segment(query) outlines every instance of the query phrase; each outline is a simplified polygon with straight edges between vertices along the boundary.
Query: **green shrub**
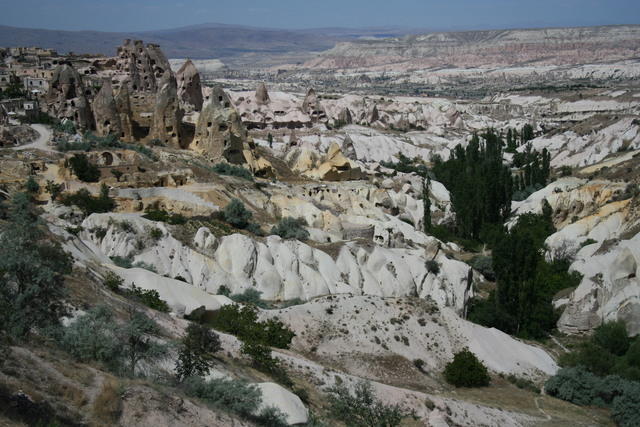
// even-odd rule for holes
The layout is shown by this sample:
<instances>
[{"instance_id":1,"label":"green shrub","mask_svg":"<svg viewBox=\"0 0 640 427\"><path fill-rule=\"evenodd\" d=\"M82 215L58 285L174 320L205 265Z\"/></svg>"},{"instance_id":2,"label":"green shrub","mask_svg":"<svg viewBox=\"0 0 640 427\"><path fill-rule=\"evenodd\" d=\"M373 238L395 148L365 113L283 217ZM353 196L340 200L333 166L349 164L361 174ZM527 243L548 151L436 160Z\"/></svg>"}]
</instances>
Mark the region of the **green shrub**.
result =
<instances>
[{"instance_id":1,"label":"green shrub","mask_svg":"<svg viewBox=\"0 0 640 427\"><path fill-rule=\"evenodd\" d=\"M72 194L64 195L61 198L61 202L66 206L76 205L85 215L89 215L93 213L103 213L112 211L116 205L115 201L109 196L107 187L103 184L101 188L100 196L96 197L92 196L88 190L83 188Z\"/></svg>"},{"instance_id":2,"label":"green shrub","mask_svg":"<svg viewBox=\"0 0 640 427\"><path fill-rule=\"evenodd\" d=\"M115 265L122 268L133 268L133 263L131 259L118 256L112 256L110 258Z\"/></svg>"},{"instance_id":3,"label":"green shrub","mask_svg":"<svg viewBox=\"0 0 640 427\"><path fill-rule=\"evenodd\" d=\"M140 268L153 272L157 274L158 273L155 267L151 264L147 263L143 261L138 261L134 263L133 262L132 268Z\"/></svg>"},{"instance_id":4,"label":"green shrub","mask_svg":"<svg viewBox=\"0 0 640 427\"><path fill-rule=\"evenodd\" d=\"M560 369L555 376L549 379L545 385L545 390L549 395L583 406L595 406L611 408L613 418L617 425L624 427L630 427L640 425L640 383L623 379L617 376L599 377L589 372L581 366Z\"/></svg>"},{"instance_id":5,"label":"green shrub","mask_svg":"<svg viewBox=\"0 0 640 427\"><path fill-rule=\"evenodd\" d=\"M564 165L559 168L559 173L561 177L565 177L573 175L572 174L572 170L571 166Z\"/></svg>"},{"instance_id":6,"label":"green shrub","mask_svg":"<svg viewBox=\"0 0 640 427\"><path fill-rule=\"evenodd\" d=\"M221 349L219 336L209 328L195 323L190 323L186 330L186 335L182 338L178 354L178 359L176 363L176 373L179 381L194 376L206 376L213 365L213 355Z\"/></svg>"},{"instance_id":7,"label":"green shrub","mask_svg":"<svg viewBox=\"0 0 640 427\"><path fill-rule=\"evenodd\" d=\"M252 213L246 209L243 203L238 199L234 199L223 209L222 213L224 220L228 223L239 229L243 229L247 227L252 216Z\"/></svg>"},{"instance_id":8,"label":"green shrub","mask_svg":"<svg viewBox=\"0 0 640 427\"><path fill-rule=\"evenodd\" d=\"M626 381L622 387L622 395L614 399L611 406L612 412L612 417L619 427L632 427L640 425L640 383Z\"/></svg>"},{"instance_id":9,"label":"green shrub","mask_svg":"<svg viewBox=\"0 0 640 427\"><path fill-rule=\"evenodd\" d=\"M36 181L33 176L29 176L29 177L25 184L25 189L28 193L35 194L39 193L40 189L39 185Z\"/></svg>"},{"instance_id":10,"label":"green shrub","mask_svg":"<svg viewBox=\"0 0 640 427\"><path fill-rule=\"evenodd\" d=\"M469 264L476 270L480 272L487 280L495 281L495 273L493 269L493 262L492 258L487 256L477 255L472 258Z\"/></svg>"},{"instance_id":11,"label":"green shrub","mask_svg":"<svg viewBox=\"0 0 640 427\"><path fill-rule=\"evenodd\" d=\"M264 233L259 224L252 222L251 222L247 225L246 230L258 236L264 236Z\"/></svg>"},{"instance_id":12,"label":"green shrub","mask_svg":"<svg viewBox=\"0 0 640 427\"><path fill-rule=\"evenodd\" d=\"M59 140L56 144L56 150L61 152L76 151L90 151L92 147L90 143L82 141L75 142L71 142L63 140Z\"/></svg>"},{"instance_id":13,"label":"green shrub","mask_svg":"<svg viewBox=\"0 0 640 427\"><path fill-rule=\"evenodd\" d=\"M252 417L252 415L258 408L262 400L261 393L259 389L254 385L242 381L222 378L209 380L206 381L198 376L185 379L183 387L187 394L201 399L215 407L227 410L247 418Z\"/></svg>"},{"instance_id":14,"label":"green shrub","mask_svg":"<svg viewBox=\"0 0 640 427\"><path fill-rule=\"evenodd\" d=\"M73 172L81 181L86 182L98 182L100 178L100 171L97 166L91 164L85 154L75 154L74 156L67 160L69 166Z\"/></svg>"},{"instance_id":15,"label":"green shrub","mask_svg":"<svg viewBox=\"0 0 640 427\"><path fill-rule=\"evenodd\" d=\"M80 361L85 362L93 360L104 363L112 368L117 366L119 362L119 356L116 330L118 326L114 318L113 314L107 306L100 305L91 309L85 314L77 318L64 329L61 338L60 343L63 348L75 358Z\"/></svg>"},{"instance_id":16,"label":"green shrub","mask_svg":"<svg viewBox=\"0 0 640 427\"><path fill-rule=\"evenodd\" d=\"M131 289L126 290L124 294L132 299L136 300L140 303L149 307L155 310L163 312L169 312L170 308L166 302L160 298L159 293L155 290L145 290L134 285L133 283Z\"/></svg>"},{"instance_id":17,"label":"green shrub","mask_svg":"<svg viewBox=\"0 0 640 427\"><path fill-rule=\"evenodd\" d=\"M58 184L51 180L47 180L46 183L45 190L50 194L51 202L55 201L62 192L63 188L63 184Z\"/></svg>"},{"instance_id":18,"label":"green shrub","mask_svg":"<svg viewBox=\"0 0 640 427\"><path fill-rule=\"evenodd\" d=\"M545 390L547 394L582 406L596 406L605 407L609 405L615 397L622 394L622 387L625 381L618 377L612 376L601 378L589 372L582 367L572 367L570 368L564 368L558 371L555 376L551 377L545 384Z\"/></svg>"},{"instance_id":19,"label":"green shrub","mask_svg":"<svg viewBox=\"0 0 640 427\"><path fill-rule=\"evenodd\" d=\"M231 291L227 286L223 285L222 285L218 288L217 293L218 295L229 296L231 295Z\"/></svg>"},{"instance_id":20,"label":"green shrub","mask_svg":"<svg viewBox=\"0 0 640 427\"><path fill-rule=\"evenodd\" d=\"M156 339L160 331L159 326L145 315L130 308L127 319L124 323L118 324L115 320L113 313L105 306L96 306L83 315L79 317L62 330L59 342L63 348L80 361L94 360L103 363L115 372L128 374L132 376L136 374L136 369L141 362L152 362L160 360L166 357L167 349L165 345L159 343Z\"/></svg>"},{"instance_id":21,"label":"green shrub","mask_svg":"<svg viewBox=\"0 0 640 427\"><path fill-rule=\"evenodd\" d=\"M211 319L211 326L218 330L226 332L236 336L244 341L249 341L279 348L289 348L291 341L295 334L278 320L272 319L262 322L257 320L257 309L251 306L241 306L234 304L230 304L222 307L214 313Z\"/></svg>"},{"instance_id":22,"label":"green shrub","mask_svg":"<svg viewBox=\"0 0 640 427\"><path fill-rule=\"evenodd\" d=\"M425 262L425 266L428 272L435 275L438 275L440 271L440 267L436 260L428 260Z\"/></svg>"},{"instance_id":23,"label":"green shrub","mask_svg":"<svg viewBox=\"0 0 640 427\"><path fill-rule=\"evenodd\" d=\"M181 225L186 223L187 219L183 215L171 213L165 210L160 209L154 206L151 206L146 209L143 217L152 221L160 222L164 222L173 225Z\"/></svg>"},{"instance_id":24,"label":"green shrub","mask_svg":"<svg viewBox=\"0 0 640 427\"><path fill-rule=\"evenodd\" d=\"M216 173L222 175L235 176L249 181L253 181L253 175L249 170L242 167L226 163L219 163L210 168Z\"/></svg>"},{"instance_id":25,"label":"green shrub","mask_svg":"<svg viewBox=\"0 0 640 427\"><path fill-rule=\"evenodd\" d=\"M114 292L119 292L124 282L122 278L116 274L112 272L108 272L105 276L103 283L105 286Z\"/></svg>"},{"instance_id":26,"label":"green shrub","mask_svg":"<svg viewBox=\"0 0 640 427\"><path fill-rule=\"evenodd\" d=\"M257 416L252 417L254 421L257 425L271 427L285 427L289 426L286 415L276 407L270 406L264 408Z\"/></svg>"},{"instance_id":27,"label":"green shrub","mask_svg":"<svg viewBox=\"0 0 640 427\"><path fill-rule=\"evenodd\" d=\"M307 224L304 218L295 218L287 217L280 220L271 230L271 234L277 235L284 239L295 239L303 241L309 239L310 235L308 231L304 228Z\"/></svg>"},{"instance_id":28,"label":"green shrub","mask_svg":"<svg viewBox=\"0 0 640 427\"><path fill-rule=\"evenodd\" d=\"M611 321L603 324L596 329L593 336L593 342L598 345L607 350L611 353L618 356L624 355L630 346L630 340L624 322L620 321Z\"/></svg>"},{"instance_id":29,"label":"green shrub","mask_svg":"<svg viewBox=\"0 0 640 427\"><path fill-rule=\"evenodd\" d=\"M479 387L488 386L490 382L490 378L487 369L481 361L468 349L464 349L454 355L453 361L447 364L444 373L446 381L456 387Z\"/></svg>"},{"instance_id":30,"label":"green shrub","mask_svg":"<svg viewBox=\"0 0 640 427\"><path fill-rule=\"evenodd\" d=\"M369 382L362 381L356 384L352 393L346 386L342 384L334 386L328 390L329 408L330 416L335 419L344 423L350 427L360 427L383 426L387 427L398 426L404 418L411 417L416 417L414 413L399 405L387 405L377 399Z\"/></svg>"},{"instance_id":31,"label":"green shrub","mask_svg":"<svg viewBox=\"0 0 640 427\"><path fill-rule=\"evenodd\" d=\"M262 293L254 288L247 288L243 293L239 294L227 295L234 301L238 303L245 304L250 304L262 308L269 308L269 304L261 299L261 295Z\"/></svg>"},{"instance_id":32,"label":"green shrub","mask_svg":"<svg viewBox=\"0 0 640 427\"><path fill-rule=\"evenodd\" d=\"M149 230L149 236L151 240L156 241L161 240L164 235L163 231L161 229L154 227Z\"/></svg>"}]
</instances>

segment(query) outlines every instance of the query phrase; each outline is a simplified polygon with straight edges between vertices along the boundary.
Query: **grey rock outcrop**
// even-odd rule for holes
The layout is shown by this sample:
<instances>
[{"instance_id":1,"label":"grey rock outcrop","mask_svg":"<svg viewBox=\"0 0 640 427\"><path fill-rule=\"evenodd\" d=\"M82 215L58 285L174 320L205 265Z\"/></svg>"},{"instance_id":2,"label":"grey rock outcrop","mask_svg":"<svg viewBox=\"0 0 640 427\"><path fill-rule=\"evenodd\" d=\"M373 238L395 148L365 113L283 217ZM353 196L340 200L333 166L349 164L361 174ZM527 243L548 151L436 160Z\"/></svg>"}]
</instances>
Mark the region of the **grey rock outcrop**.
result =
<instances>
[{"instance_id":1,"label":"grey rock outcrop","mask_svg":"<svg viewBox=\"0 0 640 427\"><path fill-rule=\"evenodd\" d=\"M255 94L255 98L257 103L261 105L268 104L270 100L268 92L266 86L264 82L261 82L259 86L257 88Z\"/></svg>"},{"instance_id":2,"label":"grey rock outcrop","mask_svg":"<svg viewBox=\"0 0 640 427\"><path fill-rule=\"evenodd\" d=\"M176 73L176 77L178 84L178 97L180 101L181 108L186 112L197 111L201 111L203 104L203 96L200 75L197 69L191 60L189 58Z\"/></svg>"},{"instance_id":3,"label":"grey rock outcrop","mask_svg":"<svg viewBox=\"0 0 640 427\"><path fill-rule=\"evenodd\" d=\"M205 105L199 116L191 148L196 151L213 160L221 160L225 158L228 162L238 164L245 163L244 150L250 148L247 130L243 124L238 113L232 105L229 98L220 87L214 87L210 97L210 102Z\"/></svg>"},{"instance_id":4,"label":"grey rock outcrop","mask_svg":"<svg viewBox=\"0 0 640 427\"><path fill-rule=\"evenodd\" d=\"M353 122L353 118L351 112L348 108L345 107L345 108L341 110L338 116L338 121L341 125L345 125L352 124Z\"/></svg>"},{"instance_id":5,"label":"grey rock outcrop","mask_svg":"<svg viewBox=\"0 0 640 427\"><path fill-rule=\"evenodd\" d=\"M357 157L355 148L352 140L348 133L342 143L341 150L344 156L352 160L357 160Z\"/></svg>"},{"instance_id":6,"label":"grey rock outcrop","mask_svg":"<svg viewBox=\"0 0 640 427\"><path fill-rule=\"evenodd\" d=\"M380 115L376 104L374 106L369 116L369 124L372 124L379 120L380 120Z\"/></svg>"},{"instance_id":7,"label":"grey rock outcrop","mask_svg":"<svg viewBox=\"0 0 640 427\"><path fill-rule=\"evenodd\" d=\"M117 106L114 96L112 84L110 79L104 79L102 86L92 103L93 115L95 119L95 127L98 135L103 136L114 134L120 137L122 133L122 128L120 124L120 117L118 113Z\"/></svg>"},{"instance_id":8,"label":"grey rock outcrop","mask_svg":"<svg viewBox=\"0 0 640 427\"><path fill-rule=\"evenodd\" d=\"M311 119L315 121L326 118L326 114L322 106L314 89L312 88L308 90L308 91L303 102L302 107L302 111L311 117Z\"/></svg>"},{"instance_id":9,"label":"grey rock outcrop","mask_svg":"<svg viewBox=\"0 0 640 427\"><path fill-rule=\"evenodd\" d=\"M74 69L72 65L66 63L58 66L54 71L45 99L47 111L53 116L59 119L69 119L75 122L76 126L81 130L87 130L92 128L94 123L90 105L85 95L84 86L80 74Z\"/></svg>"},{"instance_id":10,"label":"grey rock outcrop","mask_svg":"<svg viewBox=\"0 0 640 427\"><path fill-rule=\"evenodd\" d=\"M160 49L158 45L150 44L146 45L140 40L133 41L128 38L118 49L118 59L116 63L116 70L129 75L128 84L131 92L142 91L147 91L154 92L158 89L158 85L165 74L171 74L170 64Z\"/></svg>"},{"instance_id":11,"label":"grey rock outcrop","mask_svg":"<svg viewBox=\"0 0 640 427\"><path fill-rule=\"evenodd\" d=\"M183 112L180 108L177 92L177 83L175 77L170 74L165 74L165 77L161 80L159 88L156 96L156 100L153 112L153 123L150 134L150 138L160 140L163 144L177 148L182 148L180 137Z\"/></svg>"},{"instance_id":12,"label":"grey rock outcrop","mask_svg":"<svg viewBox=\"0 0 640 427\"><path fill-rule=\"evenodd\" d=\"M126 142L134 142L132 118L132 111L128 87L125 83L120 89L115 96L115 103L119 118L121 130L121 139Z\"/></svg>"}]
</instances>

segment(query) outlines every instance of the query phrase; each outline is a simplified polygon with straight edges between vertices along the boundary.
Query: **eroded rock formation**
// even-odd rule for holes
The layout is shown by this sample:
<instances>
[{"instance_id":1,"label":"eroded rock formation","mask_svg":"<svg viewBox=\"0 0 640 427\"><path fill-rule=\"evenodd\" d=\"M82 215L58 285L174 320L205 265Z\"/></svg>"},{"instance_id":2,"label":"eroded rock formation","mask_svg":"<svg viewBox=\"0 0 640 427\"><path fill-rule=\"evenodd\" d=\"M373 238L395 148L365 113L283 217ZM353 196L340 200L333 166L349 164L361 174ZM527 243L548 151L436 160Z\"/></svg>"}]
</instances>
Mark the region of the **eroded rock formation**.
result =
<instances>
[{"instance_id":1,"label":"eroded rock formation","mask_svg":"<svg viewBox=\"0 0 640 427\"><path fill-rule=\"evenodd\" d=\"M225 159L232 163L238 164L246 162L242 151L249 147L249 140L248 133L239 116L225 92L219 86L211 91L209 103L205 105L198 119L194 137L191 148L213 160L220 160Z\"/></svg>"},{"instance_id":2,"label":"eroded rock formation","mask_svg":"<svg viewBox=\"0 0 640 427\"><path fill-rule=\"evenodd\" d=\"M163 145L167 145L176 148L182 148L180 136L183 113L179 104L177 83L175 78L172 74L167 73L160 83L156 96L156 100L153 112L153 122L150 134L151 140L159 140Z\"/></svg>"},{"instance_id":3,"label":"eroded rock formation","mask_svg":"<svg viewBox=\"0 0 640 427\"><path fill-rule=\"evenodd\" d=\"M186 112L197 111L202 111L203 99L201 81L199 73L192 61L189 58L176 73L176 77L178 85L178 96L181 108Z\"/></svg>"},{"instance_id":4,"label":"eroded rock formation","mask_svg":"<svg viewBox=\"0 0 640 427\"><path fill-rule=\"evenodd\" d=\"M268 104L270 100L268 92L265 84L262 82L257 88L256 90L255 97L257 103L260 104Z\"/></svg>"},{"instance_id":5,"label":"eroded rock formation","mask_svg":"<svg viewBox=\"0 0 640 427\"><path fill-rule=\"evenodd\" d=\"M55 70L49 86L45 99L47 112L58 119L69 119L74 121L80 130L87 130L93 128L93 119L90 105L85 94L85 89L80 74L69 63L65 63L58 66Z\"/></svg>"},{"instance_id":6,"label":"eroded rock formation","mask_svg":"<svg viewBox=\"0 0 640 427\"><path fill-rule=\"evenodd\" d=\"M95 126L97 134L101 136L112 134L122 136L122 128L120 124L120 116L118 113L117 104L114 96L112 84L110 79L104 79L102 86L92 104L93 113L95 120Z\"/></svg>"}]
</instances>

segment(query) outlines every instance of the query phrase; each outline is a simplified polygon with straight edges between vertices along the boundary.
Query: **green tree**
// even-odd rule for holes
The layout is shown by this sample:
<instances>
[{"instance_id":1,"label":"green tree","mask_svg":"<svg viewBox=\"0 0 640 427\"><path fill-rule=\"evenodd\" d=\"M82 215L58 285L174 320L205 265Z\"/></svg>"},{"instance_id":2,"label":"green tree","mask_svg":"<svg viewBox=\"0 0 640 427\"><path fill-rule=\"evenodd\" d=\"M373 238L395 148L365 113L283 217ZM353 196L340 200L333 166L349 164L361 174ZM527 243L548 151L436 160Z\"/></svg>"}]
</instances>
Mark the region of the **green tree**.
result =
<instances>
[{"instance_id":1,"label":"green tree","mask_svg":"<svg viewBox=\"0 0 640 427\"><path fill-rule=\"evenodd\" d=\"M176 371L179 381L192 376L206 376L213 365L213 355L221 349L219 336L209 328L195 323L190 323L186 330L186 334L182 339L178 355L178 359L176 365Z\"/></svg>"},{"instance_id":2,"label":"green tree","mask_svg":"<svg viewBox=\"0 0 640 427\"><path fill-rule=\"evenodd\" d=\"M101 176L100 171L96 166L91 163L88 158L85 154L76 154L67 161L69 166L72 170L75 175L83 182L98 182Z\"/></svg>"},{"instance_id":3,"label":"green tree","mask_svg":"<svg viewBox=\"0 0 640 427\"><path fill-rule=\"evenodd\" d=\"M66 313L64 302L65 293L64 275L71 272L72 264L70 258L55 241L50 238L37 210L26 193L17 193L12 199L8 214L8 222L0 231L0 304L3 309L0 313L1 325L13 336L25 336L35 327L46 327L58 324L60 317Z\"/></svg>"},{"instance_id":4,"label":"green tree","mask_svg":"<svg viewBox=\"0 0 640 427\"><path fill-rule=\"evenodd\" d=\"M62 192L63 190L63 185L61 184L55 183L55 182L51 180L47 180L46 183L45 189L50 195L51 201L54 202Z\"/></svg>"},{"instance_id":5,"label":"green tree","mask_svg":"<svg viewBox=\"0 0 640 427\"><path fill-rule=\"evenodd\" d=\"M157 338L160 332L159 326L152 320L143 313L130 307L128 321L117 330L117 338L120 344L121 355L125 364L125 371L131 376L135 376L136 369L141 362L153 362L165 358L167 353L166 346L158 342Z\"/></svg>"},{"instance_id":6,"label":"green tree","mask_svg":"<svg viewBox=\"0 0 640 427\"><path fill-rule=\"evenodd\" d=\"M29 176L29 177L25 184L25 190L29 193L35 195L40 191L40 187L36 180L35 180L33 176Z\"/></svg>"},{"instance_id":7,"label":"green tree","mask_svg":"<svg viewBox=\"0 0 640 427\"><path fill-rule=\"evenodd\" d=\"M4 92L4 97L9 99L16 98L20 98L25 96L24 86L20 78L13 72L10 77L9 85L7 87Z\"/></svg>"},{"instance_id":8,"label":"green tree","mask_svg":"<svg viewBox=\"0 0 640 427\"><path fill-rule=\"evenodd\" d=\"M454 359L446 365L444 373L445 380L449 383L457 387L479 387L488 386L490 382L490 378L487 369L481 361L468 349L464 349L454 355Z\"/></svg>"},{"instance_id":9,"label":"green tree","mask_svg":"<svg viewBox=\"0 0 640 427\"><path fill-rule=\"evenodd\" d=\"M625 325L623 321L610 321L603 324L596 329L593 336L593 342L617 356L623 356L627 351L631 342Z\"/></svg>"},{"instance_id":10,"label":"green tree","mask_svg":"<svg viewBox=\"0 0 640 427\"><path fill-rule=\"evenodd\" d=\"M450 191L452 204L456 214L456 232L460 237L478 239L483 229L488 225L502 224L507 219L511 212L512 184L511 170L502 162L502 142L494 130L489 129L482 136L482 142L478 135L474 134L466 148L459 145L454 148L448 161L444 162L436 160L433 169L436 176Z\"/></svg>"},{"instance_id":11,"label":"green tree","mask_svg":"<svg viewBox=\"0 0 640 427\"><path fill-rule=\"evenodd\" d=\"M521 135L522 135L522 143L524 144L533 139L534 139L534 131L533 126L529 124L525 124L523 127Z\"/></svg>"},{"instance_id":12,"label":"green tree","mask_svg":"<svg viewBox=\"0 0 640 427\"><path fill-rule=\"evenodd\" d=\"M431 230L431 202L429 197L429 193L431 182L430 178L428 176L425 178L423 178L422 185L422 192L423 208L424 212L423 217L423 227L426 234Z\"/></svg>"}]
</instances>

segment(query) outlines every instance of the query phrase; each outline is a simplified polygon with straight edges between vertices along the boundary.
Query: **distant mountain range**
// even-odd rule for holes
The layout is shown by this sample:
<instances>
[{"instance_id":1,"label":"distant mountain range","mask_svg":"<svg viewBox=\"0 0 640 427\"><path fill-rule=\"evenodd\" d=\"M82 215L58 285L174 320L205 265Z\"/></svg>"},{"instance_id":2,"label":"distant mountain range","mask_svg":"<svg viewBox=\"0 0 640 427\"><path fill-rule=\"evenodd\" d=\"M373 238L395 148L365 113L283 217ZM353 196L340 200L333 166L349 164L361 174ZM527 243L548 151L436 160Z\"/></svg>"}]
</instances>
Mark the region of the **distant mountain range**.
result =
<instances>
[{"instance_id":1,"label":"distant mountain range","mask_svg":"<svg viewBox=\"0 0 640 427\"><path fill-rule=\"evenodd\" d=\"M293 56L300 55L305 58L310 54L332 48L337 42L354 40L364 37L395 37L418 33L422 31L393 28L348 29L342 28L324 28L304 30L288 30L261 28L219 24L203 24L167 30L133 32L68 31L24 28L0 26L0 46L36 46L55 49L60 53L96 53L114 56L117 48L125 38L138 39L159 44L168 57L202 59L219 58L224 60L237 57L258 56Z\"/></svg>"}]
</instances>

